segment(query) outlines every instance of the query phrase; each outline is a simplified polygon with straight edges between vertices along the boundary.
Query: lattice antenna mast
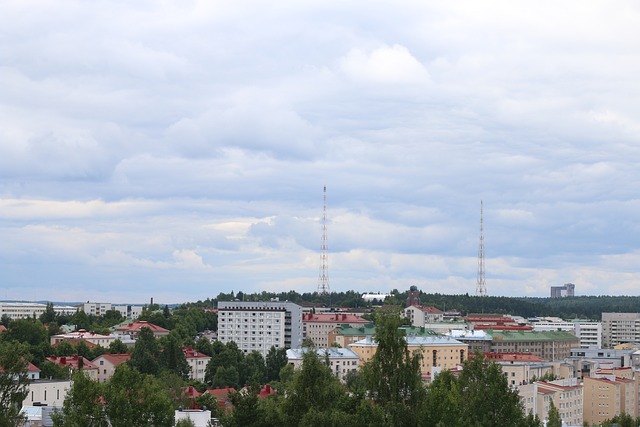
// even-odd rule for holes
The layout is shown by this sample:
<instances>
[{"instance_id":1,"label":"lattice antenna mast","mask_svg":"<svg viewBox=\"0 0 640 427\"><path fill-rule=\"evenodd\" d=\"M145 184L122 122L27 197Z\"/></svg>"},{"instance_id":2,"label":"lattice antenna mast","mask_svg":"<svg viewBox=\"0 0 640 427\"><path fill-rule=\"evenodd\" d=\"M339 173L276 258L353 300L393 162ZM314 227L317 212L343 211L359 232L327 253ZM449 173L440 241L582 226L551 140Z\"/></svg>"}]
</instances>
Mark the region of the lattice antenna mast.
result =
<instances>
[{"instance_id":1,"label":"lattice antenna mast","mask_svg":"<svg viewBox=\"0 0 640 427\"><path fill-rule=\"evenodd\" d=\"M483 224L483 203L481 200L480 219L480 234L478 256L478 271L477 275L476 296L486 296L487 294L485 282L485 270L484 247Z\"/></svg>"},{"instance_id":2,"label":"lattice antenna mast","mask_svg":"<svg viewBox=\"0 0 640 427\"><path fill-rule=\"evenodd\" d=\"M323 201L322 230L321 242L320 267L318 287L317 290L318 294L326 295L330 293L328 274L328 251L327 228L327 207L326 186L324 186Z\"/></svg>"}]
</instances>

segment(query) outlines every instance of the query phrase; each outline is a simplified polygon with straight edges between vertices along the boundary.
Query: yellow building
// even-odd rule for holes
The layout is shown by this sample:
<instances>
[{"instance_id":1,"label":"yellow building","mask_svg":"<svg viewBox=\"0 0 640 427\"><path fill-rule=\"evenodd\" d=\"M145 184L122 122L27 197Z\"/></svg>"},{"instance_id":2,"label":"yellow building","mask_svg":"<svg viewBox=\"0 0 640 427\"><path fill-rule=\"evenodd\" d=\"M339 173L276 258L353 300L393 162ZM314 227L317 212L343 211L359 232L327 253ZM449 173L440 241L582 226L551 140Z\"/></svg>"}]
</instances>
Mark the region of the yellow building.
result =
<instances>
[{"instance_id":1,"label":"yellow building","mask_svg":"<svg viewBox=\"0 0 640 427\"><path fill-rule=\"evenodd\" d=\"M584 394L584 421L591 425L599 425L604 421L622 413L630 414L633 418L637 416L637 385L634 379L620 377L613 374L610 375L598 373L591 377L585 377L583 380Z\"/></svg>"},{"instance_id":2,"label":"yellow building","mask_svg":"<svg viewBox=\"0 0 640 427\"><path fill-rule=\"evenodd\" d=\"M420 336L410 336L406 336L408 350L413 354L417 352L422 355L421 366L421 371L423 375L431 376L433 368L442 369L454 369L463 363L468 357L468 345L447 336L438 335ZM360 357L361 365L371 360L377 351L377 343L371 338L367 338L351 344L349 347Z\"/></svg>"}]
</instances>

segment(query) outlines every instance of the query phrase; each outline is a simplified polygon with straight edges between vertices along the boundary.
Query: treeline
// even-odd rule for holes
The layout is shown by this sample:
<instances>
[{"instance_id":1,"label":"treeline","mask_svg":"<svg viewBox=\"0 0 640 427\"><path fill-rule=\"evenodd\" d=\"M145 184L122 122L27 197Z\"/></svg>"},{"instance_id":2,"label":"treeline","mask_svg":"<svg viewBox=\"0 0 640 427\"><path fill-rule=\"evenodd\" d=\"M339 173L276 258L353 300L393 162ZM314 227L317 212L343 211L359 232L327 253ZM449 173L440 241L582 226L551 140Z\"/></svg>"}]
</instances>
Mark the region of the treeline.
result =
<instances>
[{"instance_id":1,"label":"treeline","mask_svg":"<svg viewBox=\"0 0 640 427\"><path fill-rule=\"evenodd\" d=\"M452 295L420 292L421 305L431 305L444 311L457 310L464 315L471 313L497 313L519 315L524 317L555 316L567 319L577 319L600 320L602 312L640 312L640 296L582 296L559 298L489 296L480 297L467 294ZM188 306L215 307L218 301L268 301L275 299L306 305L360 308L371 308L385 304L404 305L407 298L407 292L393 290L390 297L380 301L368 302L362 301L361 294L354 291L334 292L328 295L319 295L315 293L299 293L292 291L276 293L266 292L248 294L241 292L220 293L215 298L188 304Z\"/></svg>"}]
</instances>

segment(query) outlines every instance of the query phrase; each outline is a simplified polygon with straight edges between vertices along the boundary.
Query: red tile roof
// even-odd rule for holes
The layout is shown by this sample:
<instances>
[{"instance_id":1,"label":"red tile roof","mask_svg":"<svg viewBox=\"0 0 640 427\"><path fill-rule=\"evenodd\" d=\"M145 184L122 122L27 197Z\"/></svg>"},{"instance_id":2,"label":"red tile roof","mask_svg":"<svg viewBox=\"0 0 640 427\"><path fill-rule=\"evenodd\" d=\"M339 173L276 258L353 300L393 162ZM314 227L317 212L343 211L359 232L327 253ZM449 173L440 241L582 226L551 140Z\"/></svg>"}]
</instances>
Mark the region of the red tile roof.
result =
<instances>
[{"instance_id":1,"label":"red tile roof","mask_svg":"<svg viewBox=\"0 0 640 427\"><path fill-rule=\"evenodd\" d=\"M102 355L95 358L92 363L101 358L108 360L113 366L118 366L130 360L130 353L106 353Z\"/></svg>"},{"instance_id":2,"label":"red tile roof","mask_svg":"<svg viewBox=\"0 0 640 427\"><path fill-rule=\"evenodd\" d=\"M210 356L207 355L194 349L190 346L188 347L182 347L182 350L185 355L186 359L202 358L202 359L206 358L210 359Z\"/></svg>"},{"instance_id":3,"label":"red tile roof","mask_svg":"<svg viewBox=\"0 0 640 427\"><path fill-rule=\"evenodd\" d=\"M98 370L98 366L94 365L91 361L81 356L75 355L77 356L59 356L61 357L53 356L47 357L46 359L63 367L69 367L73 369L78 369L79 361L81 358L83 361L83 369L87 370L94 369Z\"/></svg>"},{"instance_id":4,"label":"red tile roof","mask_svg":"<svg viewBox=\"0 0 640 427\"><path fill-rule=\"evenodd\" d=\"M169 333L170 331L166 329L146 321L137 321L129 324L118 327L115 331L126 333L128 332L139 333L142 328L146 327L150 329L155 333Z\"/></svg>"}]
</instances>

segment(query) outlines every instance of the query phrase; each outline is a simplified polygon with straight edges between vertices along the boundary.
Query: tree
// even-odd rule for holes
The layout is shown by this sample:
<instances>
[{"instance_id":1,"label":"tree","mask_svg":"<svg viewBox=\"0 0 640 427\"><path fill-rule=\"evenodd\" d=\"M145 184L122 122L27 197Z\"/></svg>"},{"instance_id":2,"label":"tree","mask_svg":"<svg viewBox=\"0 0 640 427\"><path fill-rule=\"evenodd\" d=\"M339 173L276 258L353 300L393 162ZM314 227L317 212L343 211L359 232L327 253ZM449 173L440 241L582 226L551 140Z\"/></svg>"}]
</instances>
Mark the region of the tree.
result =
<instances>
[{"instance_id":1,"label":"tree","mask_svg":"<svg viewBox=\"0 0 640 427\"><path fill-rule=\"evenodd\" d=\"M22 404L28 393L28 386L27 361L28 349L26 345L17 343L0 342L0 427L12 427L21 424L24 418L20 411Z\"/></svg>"},{"instance_id":2,"label":"tree","mask_svg":"<svg viewBox=\"0 0 640 427\"><path fill-rule=\"evenodd\" d=\"M178 420L175 425L175 427L195 427L195 423L189 418L184 418L179 420Z\"/></svg>"},{"instance_id":3,"label":"tree","mask_svg":"<svg viewBox=\"0 0 640 427\"><path fill-rule=\"evenodd\" d=\"M123 354L128 352L129 350L127 346L119 339L116 339L109 344L109 347L108 352L112 354Z\"/></svg>"},{"instance_id":4,"label":"tree","mask_svg":"<svg viewBox=\"0 0 640 427\"><path fill-rule=\"evenodd\" d=\"M548 420L546 426L549 427L562 427L562 421L559 413L553 402L551 399L548 414Z\"/></svg>"},{"instance_id":5,"label":"tree","mask_svg":"<svg viewBox=\"0 0 640 427\"><path fill-rule=\"evenodd\" d=\"M190 367L186 359L186 357L180 345L174 336L169 335L160 354L160 365L161 369L169 370L185 380L189 378Z\"/></svg>"},{"instance_id":6,"label":"tree","mask_svg":"<svg viewBox=\"0 0 640 427\"><path fill-rule=\"evenodd\" d=\"M55 321L57 317L56 313L54 309L53 303L47 303L44 313L40 315L39 319L43 324L47 324Z\"/></svg>"},{"instance_id":7,"label":"tree","mask_svg":"<svg viewBox=\"0 0 640 427\"><path fill-rule=\"evenodd\" d=\"M64 400L62 411L56 411L52 417L54 423L54 427L109 427L109 423L106 416L103 399L104 388L102 384L92 380L83 372L80 370L73 374L73 383Z\"/></svg>"},{"instance_id":8,"label":"tree","mask_svg":"<svg viewBox=\"0 0 640 427\"><path fill-rule=\"evenodd\" d=\"M75 326L76 330L84 329L85 330L91 330L91 320L87 314L83 310L79 310L70 318L70 323Z\"/></svg>"},{"instance_id":9,"label":"tree","mask_svg":"<svg viewBox=\"0 0 640 427\"><path fill-rule=\"evenodd\" d=\"M43 379L54 379L67 380L71 378L71 374L70 370L68 366L64 367L52 362L47 360L41 364L40 369L41 369L40 376Z\"/></svg>"},{"instance_id":10,"label":"tree","mask_svg":"<svg viewBox=\"0 0 640 427\"><path fill-rule=\"evenodd\" d=\"M105 392L106 405L105 409L112 427L152 426L157 427L173 427L174 421L174 413L172 400L169 394L153 376L143 374L125 364L121 364L117 367L113 376L107 384Z\"/></svg>"},{"instance_id":11,"label":"tree","mask_svg":"<svg viewBox=\"0 0 640 427\"><path fill-rule=\"evenodd\" d=\"M129 361L127 363L142 373L147 374L155 375L159 372L158 353L158 345L151 329L147 327L142 327L137 339Z\"/></svg>"},{"instance_id":12,"label":"tree","mask_svg":"<svg viewBox=\"0 0 640 427\"><path fill-rule=\"evenodd\" d=\"M462 420L460 419L463 403L460 397L460 391L455 376L449 370L445 370L436 375L428 389L422 410L422 417L424 424L436 427L444 427L460 425Z\"/></svg>"},{"instance_id":13,"label":"tree","mask_svg":"<svg viewBox=\"0 0 640 427\"><path fill-rule=\"evenodd\" d=\"M272 346L267 353L265 362L266 364L266 381L268 382L275 381L280 379L280 373L281 369L287 365L288 361L285 348L277 348L274 346Z\"/></svg>"},{"instance_id":14,"label":"tree","mask_svg":"<svg viewBox=\"0 0 640 427\"><path fill-rule=\"evenodd\" d=\"M419 353L413 354L409 352L403 329L399 329L402 321L399 310L386 310L378 313L376 320L376 332L374 338L377 344L376 352L370 361L364 364L361 370L365 382L372 398L389 413L393 424L417 424L416 410L425 393L422 383L420 367L421 357Z\"/></svg>"},{"instance_id":15,"label":"tree","mask_svg":"<svg viewBox=\"0 0 640 427\"><path fill-rule=\"evenodd\" d=\"M266 376L266 370L265 361L261 353L254 351L246 356L241 364L239 371L241 373L240 384L256 384L260 385L264 383Z\"/></svg>"},{"instance_id":16,"label":"tree","mask_svg":"<svg viewBox=\"0 0 640 427\"><path fill-rule=\"evenodd\" d=\"M235 366L224 367L226 366L218 366L216 372L211 381L211 385L215 387L228 387L237 388L239 385L239 372Z\"/></svg>"}]
</instances>

